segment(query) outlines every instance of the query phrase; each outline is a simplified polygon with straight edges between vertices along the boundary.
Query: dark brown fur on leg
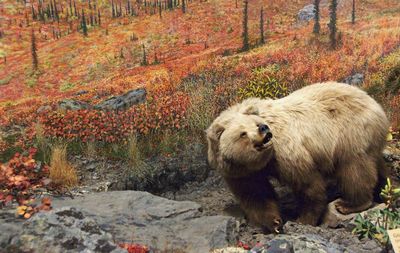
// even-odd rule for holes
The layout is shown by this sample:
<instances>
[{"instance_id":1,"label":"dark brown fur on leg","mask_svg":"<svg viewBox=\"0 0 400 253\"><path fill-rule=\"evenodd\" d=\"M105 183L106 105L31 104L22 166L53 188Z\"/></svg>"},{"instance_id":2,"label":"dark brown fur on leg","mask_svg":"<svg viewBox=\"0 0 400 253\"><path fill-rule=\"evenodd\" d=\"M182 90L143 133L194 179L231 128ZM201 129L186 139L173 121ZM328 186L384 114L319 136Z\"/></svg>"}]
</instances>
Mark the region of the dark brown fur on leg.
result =
<instances>
[{"instance_id":1,"label":"dark brown fur on leg","mask_svg":"<svg viewBox=\"0 0 400 253\"><path fill-rule=\"evenodd\" d=\"M343 200L336 205L338 211L344 214L363 211L370 207L372 203L374 190L378 182L378 174L376 160L375 162L371 156L364 154L349 161L342 163L338 169L338 176L339 186Z\"/></svg>"},{"instance_id":2,"label":"dark brown fur on leg","mask_svg":"<svg viewBox=\"0 0 400 253\"><path fill-rule=\"evenodd\" d=\"M326 184L319 173L308 177L313 180L306 184L300 185L298 190L299 194L301 209L300 215L297 221L302 224L317 225L322 215L326 209L327 205L326 188Z\"/></svg>"},{"instance_id":3,"label":"dark brown fur on leg","mask_svg":"<svg viewBox=\"0 0 400 253\"><path fill-rule=\"evenodd\" d=\"M233 193L240 203L241 206L250 220L262 226L271 232L279 233L283 224L281 218L278 204L276 194L272 186L268 180L266 173L261 171L246 177L238 178L224 178Z\"/></svg>"}]
</instances>

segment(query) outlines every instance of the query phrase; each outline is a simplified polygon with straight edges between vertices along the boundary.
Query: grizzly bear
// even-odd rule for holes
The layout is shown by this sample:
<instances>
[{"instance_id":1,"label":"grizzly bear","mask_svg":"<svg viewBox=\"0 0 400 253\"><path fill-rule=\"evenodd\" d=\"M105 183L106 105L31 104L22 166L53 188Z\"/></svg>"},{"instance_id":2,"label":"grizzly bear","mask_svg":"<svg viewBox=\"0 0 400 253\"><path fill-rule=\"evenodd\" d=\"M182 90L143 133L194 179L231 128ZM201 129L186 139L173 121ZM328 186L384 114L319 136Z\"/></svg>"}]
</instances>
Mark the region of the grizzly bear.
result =
<instances>
[{"instance_id":1,"label":"grizzly bear","mask_svg":"<svg viewBox=\"0 0 400 253\"><path fill-rule=\"evenodd\" d=\"M272 231L278 232L282 223L277 197L267 177L275 177L282 183L290 186L301 204L298 211L299 216L297 221L306 224L317 225L327 207L327 197L326 190L328 182L335 182L342 198L335 208L344 214L365 210L371 205L375 189L379 180L386 177L382 164L382 152L385 145L385 138L389 126L389 122L381 106L365 92L358 88L345 84L333 82L313 84L302 88L285 97L276 100L251 98L229 108L218 116L206 131L208 144L208 159L210 166L220 172L249 219Z\"/></svg>"}]
</instances>

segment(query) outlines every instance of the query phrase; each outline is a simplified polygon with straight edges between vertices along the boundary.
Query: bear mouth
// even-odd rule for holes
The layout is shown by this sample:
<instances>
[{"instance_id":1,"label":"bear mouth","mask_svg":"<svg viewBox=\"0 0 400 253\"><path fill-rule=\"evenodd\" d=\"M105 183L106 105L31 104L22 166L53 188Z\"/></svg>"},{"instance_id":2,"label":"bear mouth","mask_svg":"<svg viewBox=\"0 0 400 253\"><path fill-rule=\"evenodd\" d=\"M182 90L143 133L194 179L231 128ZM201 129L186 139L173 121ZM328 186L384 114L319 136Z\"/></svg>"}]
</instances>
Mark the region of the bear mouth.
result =
<instances>
[{"instance_id":1,"label":"bear mouth","mask_svg":"<svg viewBox=\"0 0 400 253\"><path fill-rule=\"evenodd\" d=\"M254 145L256 149L256 150L260 151L264 149L265 149L271 145L270 140L272 139L272 135L269 131L268 133L266 133L261 143L257 144Z\"/></svg>"}]
</instances>

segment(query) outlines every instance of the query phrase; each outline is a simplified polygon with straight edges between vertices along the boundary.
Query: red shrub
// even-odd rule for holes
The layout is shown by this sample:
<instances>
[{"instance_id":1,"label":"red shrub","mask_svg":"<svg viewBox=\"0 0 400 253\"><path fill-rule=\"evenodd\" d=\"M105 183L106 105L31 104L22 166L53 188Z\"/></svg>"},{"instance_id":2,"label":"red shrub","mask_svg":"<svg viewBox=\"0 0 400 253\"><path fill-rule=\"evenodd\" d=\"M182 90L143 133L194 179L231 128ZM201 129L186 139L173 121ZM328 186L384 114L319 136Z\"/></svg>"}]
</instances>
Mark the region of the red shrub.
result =
<instances>
[{"instance_id":1,"label":"red shrub","mask_svg":"<svg viewBox=\"0 0 400 253\"><path fill-rule=\"evenodd\" d=\"M29 151L29 156L23 156L18 153L6 164L0 164L0 206L1 206L14 199L21 203L30 198L33 193L33 190L44 185L43 181L48 173L48 166L42 166L36 162L33 158L37 150L32 148Z\"/></svg>"}]
</instances>

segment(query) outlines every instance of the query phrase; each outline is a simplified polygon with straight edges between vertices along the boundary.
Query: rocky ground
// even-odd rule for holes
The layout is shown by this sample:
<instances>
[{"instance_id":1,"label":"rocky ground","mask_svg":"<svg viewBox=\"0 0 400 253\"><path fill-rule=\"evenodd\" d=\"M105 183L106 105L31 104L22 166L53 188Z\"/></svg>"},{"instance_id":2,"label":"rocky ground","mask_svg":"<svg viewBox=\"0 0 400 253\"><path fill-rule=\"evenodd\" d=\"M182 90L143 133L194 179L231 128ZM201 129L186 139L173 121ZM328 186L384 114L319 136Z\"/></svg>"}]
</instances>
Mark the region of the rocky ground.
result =
<instances>
[{"instance_id":1,"label":"rocky ground","mask_svg":"<svg viewBox=\"0 0 400 253\"><path fill-rule=\"evenodd\" d=\"M248 223L232 195L227 189L221 177L207 166L203 146L193 146L173 157L158 157L143 161L151 173L146 174L147 180L143 180L143 175L135 175L138 171L121 162L77 156L71 158L72 163L79 168L81 186L75 189L67 196L53 196L53 211L37 213L29 220L15 219L15 209L0 209L0 252L126 252L116 245L124 242L148 245L152 252L209 252L216 249L221 249L214 252L248 252L242 249L226 247L236 246L239 241L253 247L253 252L385 252L375 240L360 240L350 232L352 228L351 219L355 216L342 218L333 212L333 219L319 227L304 226L288 221L284 227L284 234L278 235L266 234L258 227ZM398 185L400 176L400 143L392 142L385 151L384 157L391 169L393 182ZM285 207L287 217L291 216L291 209L296 208L292 194L286 188L274 183Z\"/></svg>"}]
</instances>

